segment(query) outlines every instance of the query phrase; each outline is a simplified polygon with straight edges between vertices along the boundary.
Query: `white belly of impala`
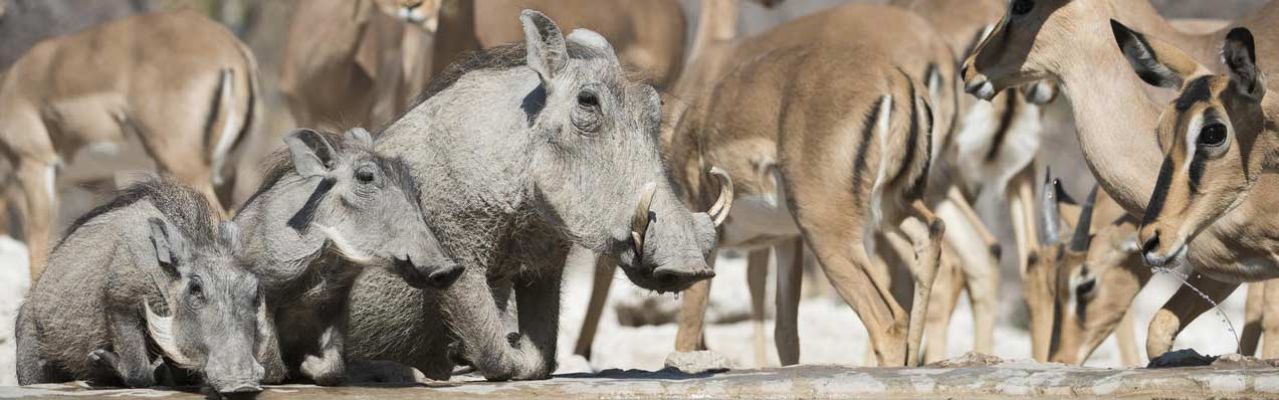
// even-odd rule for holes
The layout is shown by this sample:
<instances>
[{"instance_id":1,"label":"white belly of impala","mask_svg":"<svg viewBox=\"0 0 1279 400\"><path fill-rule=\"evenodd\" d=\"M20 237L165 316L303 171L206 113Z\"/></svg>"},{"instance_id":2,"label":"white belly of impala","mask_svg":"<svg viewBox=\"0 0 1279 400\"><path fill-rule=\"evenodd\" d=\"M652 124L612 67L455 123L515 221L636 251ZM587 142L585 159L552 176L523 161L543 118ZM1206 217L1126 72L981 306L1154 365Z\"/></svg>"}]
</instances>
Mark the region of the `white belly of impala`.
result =
<instances>
[{"instance_id":1,"label":"white belly of impala","mask_svg":"<svg viewBox=\"0 0 1279 400\"><path fill-rule=\"evenodd\" d=\"M730 216L723 228L723 234L720 245L725 247L745 249L770 246L778 241L799 235L800 231L793 218L783 196L773 194L745 196L734 201Z\"/></svg>"}]
</instances>

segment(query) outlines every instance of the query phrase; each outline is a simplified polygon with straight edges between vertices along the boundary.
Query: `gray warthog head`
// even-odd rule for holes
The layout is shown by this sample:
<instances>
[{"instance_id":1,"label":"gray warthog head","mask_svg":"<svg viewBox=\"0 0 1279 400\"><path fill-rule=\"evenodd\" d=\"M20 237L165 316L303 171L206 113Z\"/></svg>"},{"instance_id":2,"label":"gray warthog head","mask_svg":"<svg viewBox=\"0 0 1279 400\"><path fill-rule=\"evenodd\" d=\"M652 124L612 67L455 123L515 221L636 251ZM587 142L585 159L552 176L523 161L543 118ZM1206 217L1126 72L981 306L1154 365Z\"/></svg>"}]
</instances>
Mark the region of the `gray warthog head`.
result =
<instances>
[{"instance_id":1,"label":"gray warthog head","mask_svg":"<svg viewBox=\"0 0 1279 400\"><path fill-rule=\"evenodd\" d=\"M294 131L285 138L294 171L306 182L319 181L301 206L292 210L286 225L303 237L314 239L305 241L326 246L347 260L363 265L388 265L410 284L419 288L427 286L442 288L454 282L463 270L443 253L437 240L427 225L418 202L417 186L406 165L401 160L383 157L373 152L373 139L367 131L356 127L340 137L305 129Z\"/></svg>"},{"instance_id":2,"label":"gray warthog head","mask_svg":"<svg viewBox=\"0 0 1279 400\"><path fill-rule=\"evenodd\" d=\"M180 231L159 218L149 218L150 238L163 274L158 283L168 312L168 316L160 316L146 300L143 305L149 334L164 356L177 365L200 373L208 384L219 392L260 391L259 382L264 377L264 370L255 356L268 339L261 329L271 322L266 319L265 302L255 276L240 265L239 228L232 222L222 223L217 238L185 237Z\"/></svg>"},{"instance_id":3,"label":"gray warthog head","mask_svg":"<svg viewBox=\"0 0 1279 400\"><path fill-rule=\"evenodd\" d=\"M545 144L535 145L530 166L538 196L549 206L546 212L565 229L570 238L582 245L617 257L628 277L640 287L661 291L678 291L715 274L705 261L716 243L716 228L731 207L731 184L726 174L716 173L722 187L721 199L709 213L691 213L673 192L658 149L662 105L657 92L650 86L627 79L611 45L599 33L578 29L566 37L548 17L535 11L523 11L521 19L526 38L525 49L527 66L536 72L542 84L524 101L534 139Z\"/></svg>"}]
</instances>

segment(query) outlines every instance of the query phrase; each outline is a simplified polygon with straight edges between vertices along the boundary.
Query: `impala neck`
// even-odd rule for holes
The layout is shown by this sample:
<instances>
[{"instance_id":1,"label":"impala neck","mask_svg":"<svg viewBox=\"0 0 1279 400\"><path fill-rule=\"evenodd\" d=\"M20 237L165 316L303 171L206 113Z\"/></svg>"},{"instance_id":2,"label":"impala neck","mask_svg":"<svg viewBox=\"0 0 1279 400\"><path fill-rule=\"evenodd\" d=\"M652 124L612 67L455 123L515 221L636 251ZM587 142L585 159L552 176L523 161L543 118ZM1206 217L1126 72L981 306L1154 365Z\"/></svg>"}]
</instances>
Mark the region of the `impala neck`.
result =
<instances>
[{"instance_id":1,"label":"impala neck","mask_svg":"<svg viewBox=\"0 0 1279 400\"><path fill-rule=\"evenodd\" d=\"M438 76L450 64L462 54L468 51L479 50L481 46L475 28L475 0L444 0L441 4L438 16L436 38L447 38L447 40L435 40L433 47L431 76Z\"/></svg>"},{"instance_id":2,"label":"impala neck","mask_svg":"<svg viewBox=\"0 0 1279 400\"><path fill-rule=\"evenodd\" d=\"M1216 34L1202 35L1189 34L1176 29L1167 19L1160 15L1154 6L1147 0L1111 0L1106 3L1106 16L1101 19L1104 23L1108 19L1114 19L1148 36L1158 38L1174 45L1205 65L1213 65L1217 63L1220 56L1220 49ZM1111 37L1108 28L1105 34L1106 39Z\"/></svg>"},{"instance_id":3,"label":"impala neck","mask_svg":"<svg viewBox=\"0 0 1279 400\"><path fill-rule=\"evenodd\" d=\"M1105 35L1080 35L1076 44L1081 50L1063 58L1058 71L1063 89L1070 98L1078 130L1077 135L1088 165L1102 186L1125 210L1134 215L1143 215L1154 186L1163 157L1153 134L1157 125L1160 109L1145 93L1145 83L1140 80L1114 44L1107 20L1097 27L1105 27Z\"/></svg>"},{"instance_id":4,"label":"impala neck","mask_svg":"<svg viewBox=\"0 0 1279 400\"><path fill-rule=\"evenodd\" d=\"M738 35L738 0L702 0L697 29L694 36L694 43L689 59L695 58L703 52L707 45L715 42L732 40Z\"/></svg>"}]
</instances>

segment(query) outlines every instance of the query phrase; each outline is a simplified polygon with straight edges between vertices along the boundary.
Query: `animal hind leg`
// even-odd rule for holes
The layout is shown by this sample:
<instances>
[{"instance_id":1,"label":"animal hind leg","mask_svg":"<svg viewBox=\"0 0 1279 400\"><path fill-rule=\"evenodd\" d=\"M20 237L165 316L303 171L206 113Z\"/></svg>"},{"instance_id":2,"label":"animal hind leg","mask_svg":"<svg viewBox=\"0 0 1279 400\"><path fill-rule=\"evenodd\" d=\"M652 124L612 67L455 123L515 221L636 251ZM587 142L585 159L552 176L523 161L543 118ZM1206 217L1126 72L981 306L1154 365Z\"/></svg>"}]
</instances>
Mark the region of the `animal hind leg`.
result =
<instances>
[{"instance_id":1,"label":"animal hind leg","mask_svg":"<svg viewBox=\"0 0 1279 400\"><path fill-rule=\"evenodd\" d=\"M796 237L774 247L777 271L775 301L775 325L774 340L781 365L786 366L798 364L800 356L799 340L797 327L798 307L802 293L804 263L803 242L802 238Z\"/></svg>"},{"instance_id":2,"label":"animal hind leg","mask_svg":"<svg viewBox=\"0 0 1279 400\"><path fill-rule=\"evenodd\" d=\"M749 253L747 277L751 300L751 317L753 329L754 345L756 365L761 368L767 364L767 355L766 340L764 331L765 309L765 298L768 261L770 253L768 248L760 250L754 250Z\"/></svg>"},{"instance_id":3,"label":"animal hind leg","mask_svg":"<svg viewBox=\"0 0 1279 400\"><path fill-rule=\"evenodd\" d=\"M949 327L954 310L957 305L959 297L963 290L964 279L960 272L954 256L955 249L946 245L943 249L939 270L934 283L935 293L929 304L925 329L926 336L923 363L928 364L945 359L948 353L948 335ZM940 294L935 292L941 290Z\"/></svg>"},{"instance_id":4,"label":"animal hind leg","mask_svg":"<svg viewBox=\"0 0 1279 400\"><path fill-rule=\"evenodd\" d=\"M17 169L17 175L25 197L23 222L30 260L30 277L32 282L36 282L44 269L49 252L56 207L55 176L55 166L51 163L44 163L33 160L21 160Z\"/></svg>"},{"instance_id":5,"label":"animal hind leg","mask_svg":"<svg viewBox=\"0 0 1279 400\"><path fill-rule=\"evenodd\" d=\"M915 256L914 262L908 262L915 282L914 298L908 324L907 360L911 363L918 363L919 348L922 341L925 320L934 280L937 274L945 225L921 200L913 200L909 208L910 218L906 219L900 226L901 231L907 236L914 246Z\"/></svg>"},{"instance_id":6,"label":"animal hind leg","mask_svg":"<svg viewBox=\"0 0 1279 400\"><path fill-rule=\"evenodd\" d=\"M822 220L815 214L811 223L801 208L800 222L805 232L804 240L809 243L832 285L849 306L854 310L867 330L870 341L869 349L880 366L906 366L907 319L905 312L893 297L887 282L877 278L870 265L873 261L861 243L861 238L854 236L861 229L846 229Z\"/></svg>"},{"instance_id":7,"label":"animal hind leg","mask_svg":"<svg viewBox=\"0 0 1279 400\"><path fill-rule=\"evenodd\" d=\"M574 350L574 354L581 356L590 361L592 354L592 348L593 340L598 330L599 322L606 304L611 285L618 266L606 256L598 256L595 265L593 284L587 310Z\"/></svg>"}]
</instances>

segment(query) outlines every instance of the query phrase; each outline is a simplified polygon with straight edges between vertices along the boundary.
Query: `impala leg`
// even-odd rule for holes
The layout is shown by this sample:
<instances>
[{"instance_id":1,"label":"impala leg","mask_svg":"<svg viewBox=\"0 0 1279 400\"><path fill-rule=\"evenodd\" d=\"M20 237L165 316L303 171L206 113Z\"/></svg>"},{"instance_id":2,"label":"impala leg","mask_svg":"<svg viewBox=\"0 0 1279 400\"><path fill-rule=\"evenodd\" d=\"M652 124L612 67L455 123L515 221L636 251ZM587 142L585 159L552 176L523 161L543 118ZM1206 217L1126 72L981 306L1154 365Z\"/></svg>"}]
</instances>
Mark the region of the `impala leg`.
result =
<instances>
[{"instance_id":1,"label":"impala leg","mask_svg":"<svg viewBox=\"0 0 1279 400\"><path fill-rule=\"evenodd\" d=\"M599 256L596 259L592 290L587 309L574 350L574 354L581 356L590 361L592 354L592 348L593 340L598 330L599 322L607 300L611 285L617 269L616 263L607 257Z\"/></svg>"},{"instance_id":2,"label":"impala leg","mask_svg":"<svg viewBox=\"0 0 1279 400\"><path fill-rule=\"evenodd\" d=\"M1241 355L1250 356L1256 355L1262 332L1262 325L1265 288L1263 284L1259 282L1246 284L1247 294L1245 306L1245 311L1244 322L1240 336L1241 343L1239 351Z\"/></svg>"},{"instance_id":3,"label":"impala leg","mask_svg":"<svg viewBox=\"0 0 1279 400\"><path fill-rule=\"evenodd\" d=\"M1263 335L1262 357L1266 359L1272 359L1279 358L1279 280L1273 279L1263 283L1264 288L1263 305L1261 312Z\"/></svg>"},{"instance_id":4,"label":"impala leg","mask_svg":"<svg viewBox=\"0 0 1279 400\"><path fill-rule=\"evenodd\" d=\"M36 282L44 269L50 248L51 237L57 203L55 187L55 166L51 163L45 163L32 160L22 160L18 164L16 173L24 194L25 201L23 222L30 260L29 268L31 281Z\"/></svg>"},{"instance_id":5,"label":"impala leg","mask_svg":"<svg viewBox=\"0 0 1279 400\"><path fill-rule=\"evenodd\" d=\"M809 243L825 273L836 291L855 312L867 330L869 338L869 351L873 352L880 365L889 366L900 366L906 364L906 337L907 319L904 311L894 299L886 282L875 279L871 269L872 260L857 235L860 231L841 229L833 224L814 223L805 227L804 241Z\"/></svg>"},{"instance_id":6,"label":"impala leg","mask_svg":"<svg viewBox=\"0 0 1279 400\"><path fill-rule=\"evenodd\" d=\"M1000 256L1002 252L998 237L992 232L988 228L982 221L980 216L956 186L952 186L947 194L947 198L963 215L971 225L977 235L986 245L986 247L996 258Z\"/></svg>"},{"instance_id":7,"label":"impala leg","mask_svg":"<svg viewBox=\"0 0 1279 400\"><path fill-rule=\"evenodd\" d=\"M948 335L949 327L953 313L963 289L964 280L960 272L954 256L955 249L948 245L943 247L940 266L934 285L933 297L930 301L926 317L925 335L926 335L923 364L927 364L946 359L948 352Z\"/></svg>"},{"instance_id":8,"label":"impala leg","mask_svg":"<svg viewBox=\"0 0 1279 400\"><path fill-rule=\"evenodd\" d=\"M1135 334L1134 317L1132 312L1127 312L1119 322L1114 333L1120 354L1121 363L1127 367L1133 367L1140 366L1142 363L1136 341ZM1085 360L1080 360L1081 364Z\"/></svg>"},{"instance_id":9,"label":"impala leg","mask_svg":"<svg viewBox=\"0 0 1279 400\"><path fill-rule=\"evenodd\" d=\"M798 313L798 306L801 299L804 267L803 240L797 237L780 244L774 248L776 258L777 284L775 296L775 324L774 341L777 348L780 363L784 366L799 364L800 353L797 323Z\"/></svg>"},{"instance_id":10,"label":"impala leg","mask_svg":"<svg viewBox=\"0 0 1279 400\"><path fill-rule=\"evenodd\" d=\"M691 352L707 349L704 332L705 315L708 304L711 279L707 279L696 283L681 293L682 300L675 345L675 352ZM717 252L713 252L708 259L713 266Z\"/></svg>"},{"instance_id":11,"label":"impala leg","mask_svg":"<svg viewBox=\"0 0 1279 400\"><path fill-rule=\"evenodd\" d=\"M962 197L942 201L937 207L937 214L946 221L949 234L945 235L945 240L957 266L963 274L962 279L956 280L967 288L972 309L974 324L973 351L985 354L992 354L994 331L997 317L1000 274L997 253L998 248L992 248L982 237L981 231L987 231L983 222L973 213L963 212L965 208L971 209Z\"/></svg>"},{"instance_id":12,"label":"impala leg","mask_svg":"<svg viewBox=\"0 0 1279 400\"><path fill-rule=\"evenodd\" d=\"M906 264L910 265L915 284L914 297L908 325L907 362L912 366L920 361L919 354L924 331L924 325L933 286L937 273L945 225L921 200L916 200L911 203L909 210L911 217L902 222L900 228L913 244L915 259Z\"/></svg>"},{"instance_id":13,"label":"impala leg","mask_svg":"<svg viewBox=\"0 0 1279 400\"><path fill-rule=\"evenodd\" d=\"M751 317L754 334L754 345L756 365L761 368L767 365L767 351L764 327L765 312L764 305L766 294L766 281L768 269L769 249L765 248L761 250L752 250L748 256L748 268L747 275L748 287L750 292L752 313Z\"/></svg>"},{"instance_id":14,"label":"impala leg","mask_svg":"<svg viewBox=\"0 0 1279 400\"><path fill-rule=\"evenodd\" d=\"M1169 351L1177 334L1202 313L1211 309L1212 305L1203 299L1195 290L1183 285L1178 290L1153 317L1149 326L1147 342L1147 356L1153 359ZM1188 282L1213 301L1219 303L1231 294L1240 285L1237 283L1225 283L1213 280L1197 273L1191 273Z\"/></svg>"},{"instance_id":15,"label":"impala leg","mask_svg":"<svg viewBox=\"0 0 1279 400\"><path fill-rule=\"evenodd\" d=\"M1052 271L1033 271L1032 258L1037 256L1039 245L1036 235L1036 226L1035 222L1033 166L1028 168L1016 176L1010 186L1010 204L1015 233L1018 238L1019 256L1018 260L1024 298L1028 306L1033 357L1036 361L1047 362L1050 351L1053 326L1054 300L1050 292L1051 288L1046 280Z\"/></svg>"}]
</instances>

